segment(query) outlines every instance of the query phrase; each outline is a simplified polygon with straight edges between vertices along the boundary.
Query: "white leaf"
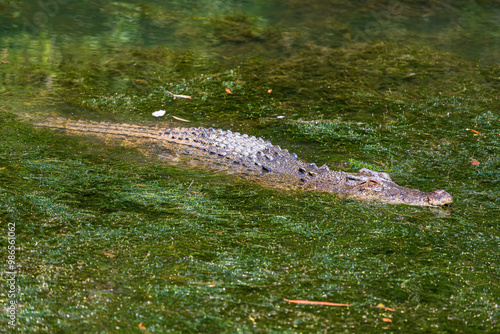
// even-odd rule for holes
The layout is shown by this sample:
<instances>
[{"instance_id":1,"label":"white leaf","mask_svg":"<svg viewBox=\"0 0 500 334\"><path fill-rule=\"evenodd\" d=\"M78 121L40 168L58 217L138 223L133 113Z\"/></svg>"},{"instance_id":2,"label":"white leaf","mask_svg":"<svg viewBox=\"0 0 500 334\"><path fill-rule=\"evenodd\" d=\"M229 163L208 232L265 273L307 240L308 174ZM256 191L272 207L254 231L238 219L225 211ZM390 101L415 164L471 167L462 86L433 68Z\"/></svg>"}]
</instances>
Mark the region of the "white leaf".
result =
<instances>
[{"instance_id":1,"label":"white leaf","mask_svg":"<svg viewBox=\"0 0 500 334\"><path fill-rule=\"evenodd\" d=\"M154 112L153 111L152 116L157 117L161 117L165 115L166 113L166 111L164 110L159 110Z\"/></svg>"}]
</instances>

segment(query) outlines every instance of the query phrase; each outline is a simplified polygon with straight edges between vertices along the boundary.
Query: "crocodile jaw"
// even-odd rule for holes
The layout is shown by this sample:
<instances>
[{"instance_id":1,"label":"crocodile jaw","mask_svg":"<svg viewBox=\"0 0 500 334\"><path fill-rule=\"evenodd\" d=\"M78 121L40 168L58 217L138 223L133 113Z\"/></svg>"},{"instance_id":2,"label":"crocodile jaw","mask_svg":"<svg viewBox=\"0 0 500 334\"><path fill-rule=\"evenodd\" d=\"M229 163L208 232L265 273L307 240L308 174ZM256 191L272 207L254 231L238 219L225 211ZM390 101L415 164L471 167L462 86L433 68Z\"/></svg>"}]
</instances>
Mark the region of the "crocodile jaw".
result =
<instances>
[{"instance_id":1,"label":"crocodile jaw","mask_svg":"<svg viewBox=\"0 0 500 334\"><path fill-rule=\"evenodd\" d=\"M432 206L432 207L448 205L452 203L453 199L450 194L443 190L438 190L431 192L424 192L414 189L406 188L397 186L397 192L389 191L386 190L373 197L385 202L393 204L403 204L421 206Z\"/></svg>"},{"instance_id":2,"label":"crocodile jaw","mask_svg":"<svg viewBox=\"0 0 500 334\"><path fill-rule=\"evenodd\" d=\"M453 200L452 196L444 190L438 190L431 192L425 192L415 189L407 188L400 186L392 181L387 173L376 172L367 169L363 169L356 173L328 172L319 175L309 180L305 186L306 189L325 192L333 192L361 199L373 199L392 204L402 204L418 206L441 206L451 204Z\"/></svg>"},{"instance_id":3,"label":"crocodile jaw","mask_svg":"<svg viewBox=\"0 0 500 334\"><path fill-rule=\"evenodd\" d=\"M417 206L437 207L451 204L453 200L452 196L444 190L438 190L431 192L423 192L415 189L405 188L394 184L389 187L383 187L367 189L368 188L359 188L355 190L351 189L345 191L345 195L357 198L358 199L373 199L392 204L403 204Z\"/></svg>"}]
</instances>

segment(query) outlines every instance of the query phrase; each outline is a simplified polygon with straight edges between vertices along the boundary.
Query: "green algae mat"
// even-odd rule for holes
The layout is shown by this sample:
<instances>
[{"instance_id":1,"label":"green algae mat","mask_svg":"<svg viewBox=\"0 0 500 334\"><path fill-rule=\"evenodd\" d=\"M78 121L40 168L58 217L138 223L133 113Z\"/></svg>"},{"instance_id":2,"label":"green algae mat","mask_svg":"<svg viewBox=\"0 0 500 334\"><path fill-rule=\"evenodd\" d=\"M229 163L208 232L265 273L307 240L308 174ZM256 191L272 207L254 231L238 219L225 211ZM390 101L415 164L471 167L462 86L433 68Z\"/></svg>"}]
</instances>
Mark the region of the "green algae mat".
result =
<instances>
[{"instance_id":1,"label":"green algae mat","mask_svg":"<svg viewBox=\"0 0 500 334\"><path fill-rule=\"evenodd\" d=\"M426 333L495 333L500 331L500 65L495 57L500 41L493 14L500 9L483 2L397 2L382 4L361 1L356 5L339 1L218 3L214 2L172 2L168 7L158 2L102 2L97 12L92 2L13 2L0 3L0 255L0 333L230 333L245 332L300 333ZM426 191L444 189L454 197L454 204L440 208L425 208L350 199L328 194L270 187L250 179L159 157L154 150L117 140L78 135L33 126L29 119L50 117L155 125L216 127L263 137L306 160L350 173L365 168L389 173L397 184ZM462 51L456 44L473 40L471 48ZM488 31L487 40L473 39L475 33ZM152 112L166 110L164 118L151 117Z\"/></svg>"}]
</instances>

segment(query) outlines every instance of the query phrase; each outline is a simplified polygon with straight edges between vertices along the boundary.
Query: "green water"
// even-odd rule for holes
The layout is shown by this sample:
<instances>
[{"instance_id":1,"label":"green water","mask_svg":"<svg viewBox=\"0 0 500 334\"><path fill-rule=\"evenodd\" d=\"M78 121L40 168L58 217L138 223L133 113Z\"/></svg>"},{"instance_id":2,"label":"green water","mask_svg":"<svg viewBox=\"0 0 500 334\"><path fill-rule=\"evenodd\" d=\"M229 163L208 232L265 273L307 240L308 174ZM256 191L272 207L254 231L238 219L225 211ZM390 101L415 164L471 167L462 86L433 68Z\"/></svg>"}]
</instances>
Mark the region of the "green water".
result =
<instances>
[{"instance_id":1,"label":"green water","mask_svg":"<svg viewBox=\"0 0 500 334\"><path fill-rule=\"evenodd\" d=\"M0 1L0 252L0 332L70 332L231 333L240 332L449 333L498 332L500 289L500 64L499 4L492 1L408 1L393 2L345 1L123 1ZM388 172L398 184L427 191L444 189L455 197L452 207L423 208L353 200L329 194L271 188L231 175L175 164L142 154L139 148L32 127L25 116L35 117L56 116L79 119L186 126L171 116L189 119L192 126L213 126L264 137L310 161L353 173L363 167ZM8 247L15 243L14 268L17 272L14 289L10 291ZM292 304L283 299L352 304L348 307ZM16 315L11 321L7 307L17 299ZM168 112L163 119L152 118L151 113L162 108ZM192 99L174 99L167 92L192 96Z\"/></svg>"}]
</instances>

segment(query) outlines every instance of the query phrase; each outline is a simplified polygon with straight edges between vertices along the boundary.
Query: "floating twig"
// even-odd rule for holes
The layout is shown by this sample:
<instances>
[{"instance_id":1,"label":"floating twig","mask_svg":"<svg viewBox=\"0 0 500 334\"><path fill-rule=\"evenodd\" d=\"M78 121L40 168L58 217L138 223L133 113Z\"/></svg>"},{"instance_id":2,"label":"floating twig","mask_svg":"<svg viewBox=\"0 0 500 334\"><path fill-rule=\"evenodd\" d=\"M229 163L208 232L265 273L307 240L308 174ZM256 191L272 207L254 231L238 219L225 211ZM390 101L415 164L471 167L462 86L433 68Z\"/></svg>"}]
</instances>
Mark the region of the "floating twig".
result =
<instances>
[{"instance_id":1,"label":"floating twig","mask_svg":"<svg viewBox=\"0 0 500 334\"><path fill-rule=\"evenodd\" d=\"M349 307L353 305L351 304L336 303L320 301L298 300L291 300L284 298L284 300L290 303L302 304L311 305L323 305L330 306L345 307Z\"/></svg>"},{"instance_id":2,"label":"floating twig","mask_svg":"<svg viewBox=\"0 0 500 334\"><path fill-rule=\"evenodd\" d=\"M175 116L172 115L173 118L180 121L186 122L190 122L192 121L188 120Z\"/></svg>"},{"instance_id":3,"label":"floating twig","mask_svg":"<svg viewBox=\"0 0 500 334\"><path fill-rule=\"evenodd\" d=\"M169 94L175 99L177 98L190 99L193 97L186 95L175 94L169 91L164 91Z\"/></svg>"}]
</instances>

